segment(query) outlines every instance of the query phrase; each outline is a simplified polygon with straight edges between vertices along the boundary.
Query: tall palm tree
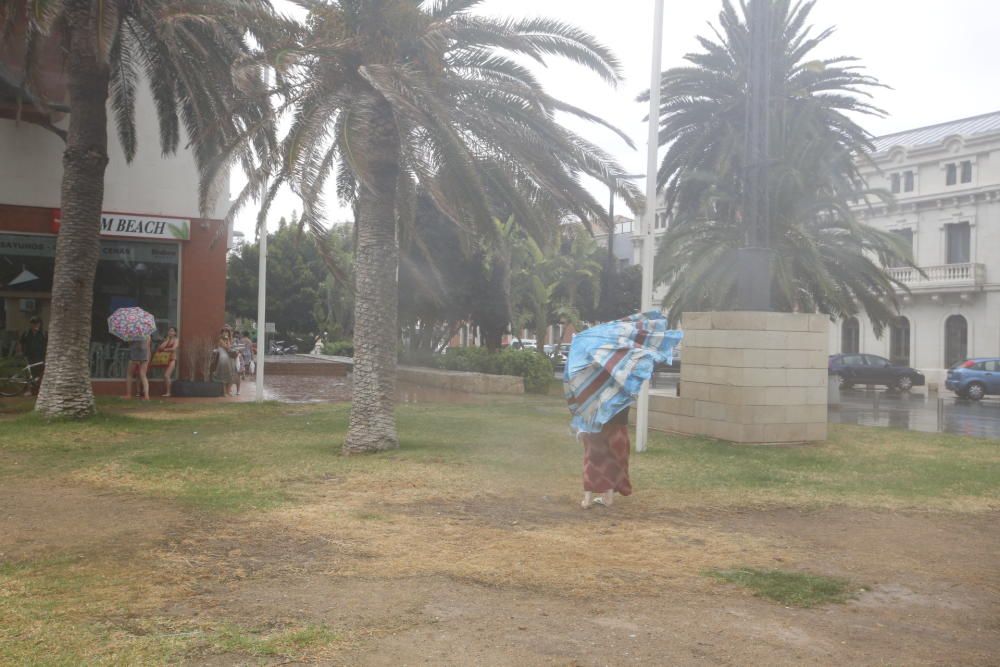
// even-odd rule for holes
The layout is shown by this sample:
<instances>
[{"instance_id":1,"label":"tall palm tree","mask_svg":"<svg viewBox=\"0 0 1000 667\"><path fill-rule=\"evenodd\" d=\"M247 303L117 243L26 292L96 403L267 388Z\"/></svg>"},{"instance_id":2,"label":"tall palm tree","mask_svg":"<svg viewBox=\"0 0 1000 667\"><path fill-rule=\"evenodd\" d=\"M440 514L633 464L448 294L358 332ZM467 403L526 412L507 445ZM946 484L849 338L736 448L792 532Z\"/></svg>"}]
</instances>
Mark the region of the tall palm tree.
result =
<instances>
[{"instance_id":1,"label":"tall palm tree","mask_svg":"<svg viewBox=\"0 0 1000 667\"><path fill-rule=\"evenodd\" d=\"M749 166L744 154L749 60L749 19L753 2L771 2L771 73L769 170L771 246L775 249L772 292L775 307L785 310L818 311L840 316L864 307L878 330L897 308L897 285L881 268L888 261L910 261L906 249L894 238L858 223L851 207L852 202L888 196L869 190L857 163L872 151L871 137L852 116L882 116L882 112L868 101L872 90L882 85L874 78L861 72L853 57L815 59L812 52L833 34L832 28L817 33L806 23L816 0L752 0L737 7L725 0L713 38L698 38L705 51L685 56L691 65L664 71L661 78L660 140L667 148L658 173L658 182L672 216L671 229L662 240L658 258L658 279L671 283L664 302L675 319L685 310L733 308L737 299L735 267L729 252L745 245L747 230L742 223L745 177Z\"/></svg>"},{"instance_id":2,"label":"tall palm tree","mask_svg":"<svg viewBox=\"0 0 1000 667\"><path fill-rule=\"evenodd\" d=\"M600 122L599 118L548 95L522 60L571 59L613 84L620 80L619 64L612 54L591 36L557 19L493 19L469 13L479 0L299 0L309 8L308 29L300 43L271 55L272 61L285 64L279 78L285 88L292 125L283 143L284 162L269 173L251 178L242 200L263 195L262 214L282 182L290 182L306 202L306 223L321 228L323 184L335 170L340 198L357 202L355 279L354 396L344 453L376 451L399 446L393 411L397 334L397 225L408 224L418 184L454 223L486 235L496 233L487 191L501 195L520 223L536 234L546 223L533 212L532 199L544 193L585 220L603 220L607 215L578 180L583 172L607 182L624 173L608 154L555 122L557 111ZM622 186L620 192L634 202L639 194Z\"/></svg>"},{"instance_id":3,"label":"tall palm tree","mask_svg":"<svg viewBox=\"0 0 1000 667\"><path fill-rule=\"evenodd\" d=\"M130 162L137 149L135 107L137 88L144 79L150 86L158 117L162 152L174 153L182 140L182 126L192 143L199 168L207 173L225 145L268 118L268 108L256 67L238 68L252 54L251 39L267 44L278 24L266 0L0 0L0 28L5 39L23 38L26 57L22 85L26 99L34 100L42 113L49 111L34 87L33 58L46 40L56 40L64 55L69 117L61 191L61 228L58 236L53 284L47 370L35 409L45 415L81 417L95 413L88 362L94 280L97 266L105 168L108 162L107 111L109 103L126 157ZM267 137L263 129L255 134L258 143ZM242 146L244 158L252 147Z\"/></svg>"},{"instance_id":4,"label":"tall palm tree","mask_svg":"<svg viewBox=\"0 0 1000 667\"><path fill-rule=\"evenodd\" d=\"M846 318L864 308L877 334L898 314L897 288L903 285L892 279L883 267L913 262L909 249L898 236L858 222L848 203L829 195L825 186L831 152L805 141L797 156L772 166L770 235L773 254L771 298L775 310L791 312L819 312ZM738 302L738 275L731 253L745 244L746 230L740 218L727 215L707 215L685 220L671 227L662 239L657 258L657 280L670 284L662 303L675 321L686 311L732 309ZM712 188L713 212L725 210L734 199L719 188ZM857 197L878 196L882 193L858 190Z\"/></svg>"}]
</instances>

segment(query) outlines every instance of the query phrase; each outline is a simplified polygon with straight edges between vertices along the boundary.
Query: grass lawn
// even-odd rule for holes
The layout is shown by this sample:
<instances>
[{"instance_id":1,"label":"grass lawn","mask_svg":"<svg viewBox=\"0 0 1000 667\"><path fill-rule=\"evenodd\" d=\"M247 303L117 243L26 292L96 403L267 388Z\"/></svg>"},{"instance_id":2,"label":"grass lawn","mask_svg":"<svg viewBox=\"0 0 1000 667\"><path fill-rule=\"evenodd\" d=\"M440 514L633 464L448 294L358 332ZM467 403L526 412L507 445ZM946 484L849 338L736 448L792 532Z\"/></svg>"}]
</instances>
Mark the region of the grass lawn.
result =
<instances>
[{"instance_id":1,"label":"grass lawn","mask_svg":"<svg viewBox=\"0 0 1000 667\"><path fill-rule=\"evenodd\" d=\"M88 422L47 423L30 414L8 414L0 423L4 432L0 453L0 477L62 476L174 500L204 509L238 511L271 508L297 500L297 484L332 475L364 474L389 479L420 477L468 488L517 491L534 488L573 486L579 475L580 450L568 433L567 414L560 400L536 399L501 399L496 405L403 405L399 411L400 450L376 457L340 457L338 451L347 427L348 405L313 406L233 404L215 406L160 403L148 407L115 399L102 401L102 415ZM896 508L905 506L977 510L996 506L999 498L1000 457L994 440L873 428L831 425L830 440L824 444L795 447L747 447L712 440L651 434L649 452L633 459L635 484L669 504L835 503Z\"/></svg>"},{"instance_id":2,"label":"grass lawn","mask_svg":"<svg viewBox=\"0 0 1000 667\"><path fill-rule=\"evenodd\" d=\"M12 543L0 542L0 663L39 664L197 662L209 656L228 656L233 665L276 658L331 660L374 640L372 627L306 614L262 623L253 614L184 611L218 593L213 585L242 590L307 574L326 562L326 579L355 583L385 577L446 577L449 581L584 599L609 593L643 596L683 580L688 595L728 595L729 588L712 577L765 589L820 590L803 605L847 598L873 574L805 571L823 566L807 545L732 526L739 512L793 507L798 511L932 512L977 517L1000 507L1000 446L993 440L833 425L828 443L795 447L745 447L696 438L652 435L649 452L632 458L634 495L610 510L578 509L580 449L567 432L568 412L558 398L502 398L489 405L438 404L402 405L398 412L401 449L376 456L342 457L338 451L347 427L348 405L225 404L101 401L101 416L86 422L44 422L28 412L26 402L0 403L0 486L21 497L32 493L79 513L49 539L24 532ZM596 513L616 512L611 527L595 529ZM113 532L133 519L137 524L125 542ZM589 553L612 553L596 568ZM774 549L782 549L784 566L775 570ZM23 500L24 525L30 525L31 504ZM64 536L87 521L75 541ZM669 551L673 560L667 569L660 555ZM122 517L108 519L113 508L124 508ZM93 538L110 522L106 539ZM727 518L702 520L707 511ZM832 579L837 590L821 588Z\"/></svg>"}]
</instances>

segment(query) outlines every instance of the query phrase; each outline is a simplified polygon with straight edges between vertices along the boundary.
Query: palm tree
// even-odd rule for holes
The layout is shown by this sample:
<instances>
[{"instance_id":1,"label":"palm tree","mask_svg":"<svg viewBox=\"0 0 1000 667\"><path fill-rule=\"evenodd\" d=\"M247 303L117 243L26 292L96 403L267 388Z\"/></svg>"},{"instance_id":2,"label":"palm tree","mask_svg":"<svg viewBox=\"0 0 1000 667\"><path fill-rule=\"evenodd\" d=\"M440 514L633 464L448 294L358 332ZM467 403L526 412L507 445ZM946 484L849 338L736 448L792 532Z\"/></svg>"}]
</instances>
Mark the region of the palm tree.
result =
<instances>
[{"instance_id":1,"label":"palm tree","mask_svg":"<svg viewBox=\"0 0 1000 667\"><path fill-rule=\"evenodd\" d=\"M557 228L545 243L539 244L514 224L506 236L509 242L511 319L516 331L526 328L534 328L538 352L544 354L548 325L563 323L579 327L582 319L580 314L584 307L592 311L596 306L600 291L602 272L601 251L591 236L581 227L567 224L565 229ZM589 303L583 303L585 297L589 297Z\"/></svg>"},{"instance_id":2,"label":"palm tree","mask_svg":"<svg viewBox=\"0 0 1000 667\"><path fill-rule=\"evenodd\" d=\"M880 82L861 72L852 57L814 59L811 53L833 33L831 28L815 34L807 22L815 0L749 0L771 3L771 73L769 170L771 243L774 253L772 296L776 308L842 315L864 307L879 331L898 305L894 282L881 268L888 261L913 261L897 239L858 223L850 204L869 197L887 199L886 193L870 191L856 161L872 151L871 137L851 116L881 116L883 112L866 101ZM746 124L750 5L740 5L740 12L725 0L714 39L700 38L703 52L685 56L691 65L664 71L661 78L660 140L667 148L657 178L673 223L660 245L658 279L671 284L663 303L675 320L684 310L733 308L737 301L735 266L729 253L745 244L747 231L741 223L746 165L744 146Z\"/></svg>"},{"instance_id":3,"label":"palm tree","mask_svg":"<svg viewBox=\"0 0 1000 667\"><path fill-rule=\"evenodd\" d=\"M193 145L197 164L207 175L222 147L269 117L256 67L234 68L251 55L250 38L266 45L277 23L267 0L143 0L0 0L0 23L4 36L19 35L24 41L25 62L22 89L25 99L34 100L42 116L50 111L34 81L35 55L47 40L56 40L65 57L69 125L65 138L61 195L61 226L58 238L53 282L47 370L35 409L47 416L84 417L95 413L88 362L93 287L97 264L105 169L108 161L107 112L109 102L127 160L131 161L137 149L135 107L136 90L143 78L150 85L159 121L162 152L173 153L181 142L182 126ZM267 132L257 131L257 142L264 141ZM212 186L205 181L203 203ZM238 106L244 110L238 115L231 111Z\"/></svg>"},{"instance_id":4,"label":"palm tree","mask_svg":"<svg viewBox=\"0 0 1000 667\"><path fill-rule=\"evenodd\" d=\"M846 318L864 307L878 335L898 313L897 283L882 267L913 262L910 251L898 236L858 222L849 204L828 195L823 181L827 176L829 153L804 141L805 148L794 159L775 165L771 183L772 304L776 310L790 312L820 312ZM732 260L732 252L746 243L746 229L739 218L723 215L680 221L663 236L657 258L657 280L670 284L662 302L675 322L686 311L732 309L738 300L737 282L740 278ZM732 200L718 189L712 189L716 212L727 208Z\"/></svg>"},{"instance_id":5,"label":"palm tree","mask_svg":"<svg viewBox=\"0 0 1000 667\"><path fill-rule=\"evenodd\" d=\"M543 62L551 56L569 58L614 84L620 80L618 61L590 35L555 19L490 19L469 12L480 0L304 0L310 11L302 42L270 56L285 65L280 74L291 116L290 130L283 142L283 163L252 178L242 199L263 195L262 214L282 182L290 182L306 203L306 222L321 230L323 183L336 170L338 196L356 203L354 396L344 453L376 451L399 446L393 412L397 334L397 232L410 221L418 184L453 223L488 236L496 232L487 191L503 198L521 224L537 235L546 223L533 212L532 200L545 194L586 220L604 220L606 213L578 180L583 172L607 182L624 173L608 154L554 121L558 111L601 123L595 116L547 95L523 60ZM638 194L624 185L619 190L634 203Z\"/></svg>"}]
</instances>

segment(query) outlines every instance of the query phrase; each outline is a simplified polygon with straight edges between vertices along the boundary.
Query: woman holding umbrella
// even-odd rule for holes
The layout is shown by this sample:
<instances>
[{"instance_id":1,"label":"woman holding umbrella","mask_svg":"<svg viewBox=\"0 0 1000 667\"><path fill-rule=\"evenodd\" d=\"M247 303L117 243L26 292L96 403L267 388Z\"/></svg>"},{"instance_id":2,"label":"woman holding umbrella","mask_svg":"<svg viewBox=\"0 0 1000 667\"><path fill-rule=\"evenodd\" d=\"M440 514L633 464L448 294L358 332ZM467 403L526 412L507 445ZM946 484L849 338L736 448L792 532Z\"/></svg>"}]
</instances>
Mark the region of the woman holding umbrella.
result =
<instances>
[{"instance_id":1,"label":"woman holding umbrella","mask_svg":"<svg viewBox=\"0 0 1000 667\"><path fill-rule=\"evenodd\" d=\"M126 393L125 398L132 398L132 381L134 373L138 373L142 389L142 396L144 400L149 400L149 388L147 374L148 365L151 356L150 351L151 344L150 335L156 330L155 319L153 315L137 307L124 307L116 310L108 319L109 332L119 338L129 343L129 361L126 374Z\"/></svg>"},{"instance_id":2,"label":"woman holding umbrella","mask_svg":"<svg viewBox=\"0 0 1000 667\"><path fill-rule=\"evenodd\" d=\"M129 363L126 378L126 393L125 398L130 399L132 395L132 386L133 376L137 374L140 380L143 400L149 400L149 386L147 373L150 357L151 337L147 335L141 339L130 341L129 346Z\"/></svg>"},{"instance_id":3,"label":"woman holding umbrella","mask_svg":"<svg viewBox=\"0 0 1000 667\"><path fill-rule=\"evenodd\" d=\"M680 331L667 330L667 320L658 310L595 326L574 336L564 373L564 390L572 417L571 427L584 446L583 475L584 497L582 505L586 510L595 504L612 505L613 494L630 495L632 491L628 469L629 449L628 412L644 382L650 378L657 363L670 363L673 349L684 335Z\"/></svg>"}]
</instances>

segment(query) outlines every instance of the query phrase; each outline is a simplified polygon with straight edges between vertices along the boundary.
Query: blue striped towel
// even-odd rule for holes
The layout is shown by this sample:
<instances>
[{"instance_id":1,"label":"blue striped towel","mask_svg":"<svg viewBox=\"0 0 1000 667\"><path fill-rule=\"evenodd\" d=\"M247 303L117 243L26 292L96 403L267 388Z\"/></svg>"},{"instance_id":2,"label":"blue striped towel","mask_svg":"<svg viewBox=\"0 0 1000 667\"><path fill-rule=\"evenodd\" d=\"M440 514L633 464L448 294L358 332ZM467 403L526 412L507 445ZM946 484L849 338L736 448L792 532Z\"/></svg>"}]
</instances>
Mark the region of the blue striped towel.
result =
<instances>
[{"instance_id":1,"label":"blue striped towel","mask_svg":"<svg viewBox=\"0 0 1000 667\"><path fill-rule=\"evenodd\" d=\"M564 374L564 393L572 415L571 427L574 432L598 433L613 416L634 403L643 383L650 378L657 363L668 364L672 361L672 349L682 340L683 332L667 329L667 320L660 311L654 310L595 326L578 333L573 339Z\"/></svg>"}]
</instances>

